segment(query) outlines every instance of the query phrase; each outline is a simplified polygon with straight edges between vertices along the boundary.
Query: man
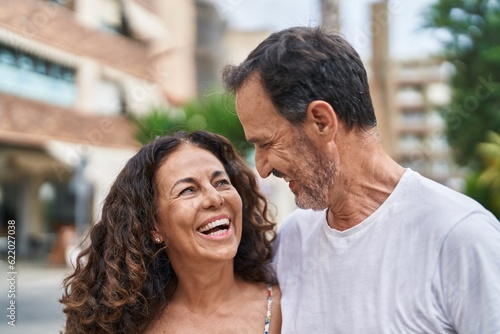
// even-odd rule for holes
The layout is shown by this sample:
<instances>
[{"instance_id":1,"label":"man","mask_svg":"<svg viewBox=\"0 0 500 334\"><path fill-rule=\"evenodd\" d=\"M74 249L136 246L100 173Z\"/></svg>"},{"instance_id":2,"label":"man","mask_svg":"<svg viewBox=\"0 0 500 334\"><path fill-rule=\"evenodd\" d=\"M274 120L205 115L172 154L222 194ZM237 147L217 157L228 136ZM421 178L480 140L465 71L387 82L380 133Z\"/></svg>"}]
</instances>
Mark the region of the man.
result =
<instances>
[{"instance_id":1,"label":"man","mask_svg":"<svg viewBox=\"0 0 500 334\"><path fill-rule=\"evenodd\" d=\"M241 65L224 68L223 80L228 90L236 93L236 109L248 141L255 143L255 161L258 172L264 178L272 174L287 181L300 209L287 219L280 232L275 253L274 264L282 291L283 333L500 333L500 224L493 215L471 199L400 166L385 153L380 144L365 69L356 51L340 36L327 33L320 28L295 27L272 34L255 49Z\"/></svg>"}]
</instances>

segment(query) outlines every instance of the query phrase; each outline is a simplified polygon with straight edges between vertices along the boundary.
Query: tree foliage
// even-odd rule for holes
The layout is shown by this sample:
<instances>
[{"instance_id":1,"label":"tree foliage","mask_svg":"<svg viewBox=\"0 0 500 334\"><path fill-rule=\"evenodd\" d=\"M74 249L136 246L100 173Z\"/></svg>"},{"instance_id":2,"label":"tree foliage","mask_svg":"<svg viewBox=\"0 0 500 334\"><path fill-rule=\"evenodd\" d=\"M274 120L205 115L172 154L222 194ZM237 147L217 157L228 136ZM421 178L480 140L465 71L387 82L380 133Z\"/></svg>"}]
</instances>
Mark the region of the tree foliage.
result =
<instances>
[{"instance_id":1,"label":"tree foliage","mask_svg":"<svg viewBox=\"0 0 500 334\"><path fill-rule=\"evenodd\" d=\"M480 186L484 188L490 203L488 207L500 220L500 133L488 132L487 137L488 141L481 143L477 146L477 151L485 165L485 169L478 175L477 182Z\"/></svg>"},{"instance_id":2,"label":"tree foliage","mask_svg":"<svg viewBox=\"0 0 500 334\"><path fill-rule=\"evenodd\" d=\"M478 202L482 204L485 208L492 212L493 201L490 195L490 190L489 186L484 184L484 183L479 181L481 173L479 172L473 172L465 177L465 182L463 192L468 196L474 199ZM499 218L498 214L495 215Z\"/></svg>"},{"instance_id":3,"label":"tree foliage","mask_svg":"<svg viewBox=\"0 0 500 334\"><path fill-rule=\"evenodd\" d=\"M137 127L137 132L136 136L139 141L144 144L154 139L155 137L165 135L179 130L191 132L197 130L206 130L220 134L228 138L242 155L247 154L250 144L246 141L243 129L236 114L234 104L234 96L222 93L214 93L189 102L180 109L155 107L151 109L150 113L134 120Z\"/></svg>"},{"instance_id":4,"label":"tree foliage","mask_svg":"<svg viewBox=\"0 0 500 334\"><path fill-rule=\"evenodd\" d=\"M477 171L483 168L483 162L476 148L479 143L486 140L486 135L488 131L500 132L500 0L437 0L426 13L427 27L435 29L439 36L443 36L444 56L453 66L454 72L451 84L452 88L452 100L449 106L442 109L446 125L446 134L455 159L458 164Z\"/></svg>"}]
</instances>

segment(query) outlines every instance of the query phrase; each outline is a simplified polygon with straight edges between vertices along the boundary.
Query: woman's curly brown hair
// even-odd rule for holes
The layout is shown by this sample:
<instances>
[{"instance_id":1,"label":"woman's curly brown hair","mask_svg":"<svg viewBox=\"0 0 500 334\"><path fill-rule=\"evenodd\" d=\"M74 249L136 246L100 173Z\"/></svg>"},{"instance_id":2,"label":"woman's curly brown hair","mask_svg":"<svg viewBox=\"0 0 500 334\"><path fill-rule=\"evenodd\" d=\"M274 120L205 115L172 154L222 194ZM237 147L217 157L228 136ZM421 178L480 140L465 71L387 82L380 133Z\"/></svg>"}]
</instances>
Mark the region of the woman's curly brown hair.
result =
<instances>
[{"instance_id":1,"label":"woman's curly brown hair","mask_svg":"<svg viewBox=\"0 0 500 334\"><path fill-rule=\"evenodd\" d=\"M184 145L190 144L211 151L221 162L242 199L243 205L243 226L241 242L234 260L234 274L249 281L266 282L275 282L268 265L272 254L271 243L275 236L274 225L268 215L267 202L258 189L254 174L226 138L206 131L197 131L190 134L179 132L173 135L161 137L146 145L129 161L117 177L105 200L100 221L91 228L88 236L90 244L78 257L75 271L64 280L64 291L61 301L65 306L64 311L67 316L65 333L140 333L167 305L177 285L177 277L162 246L152 242L152 231L159 230L157 211L157 187L156 174L161 164L174 152Z\"/></svg>"}]
</instances>

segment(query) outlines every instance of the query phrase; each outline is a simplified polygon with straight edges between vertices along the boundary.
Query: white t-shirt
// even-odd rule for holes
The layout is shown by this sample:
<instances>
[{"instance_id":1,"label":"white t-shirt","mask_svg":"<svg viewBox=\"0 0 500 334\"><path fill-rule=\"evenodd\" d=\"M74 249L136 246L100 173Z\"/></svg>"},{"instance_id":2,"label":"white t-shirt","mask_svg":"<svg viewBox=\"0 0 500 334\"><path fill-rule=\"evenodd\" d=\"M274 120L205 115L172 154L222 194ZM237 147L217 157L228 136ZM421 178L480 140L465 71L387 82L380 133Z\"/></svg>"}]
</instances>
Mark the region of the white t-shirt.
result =
<instances>
[{"instance_id":1,"label":"white t-shirt","mask_svg":"<svg viewBox=\"0 0 500 334\"><path fill-rule=\"evenodd\" d=\"M357 226L342 232L329 228L326 219L326 211L296 210L283 225L278 235L273 263L282 292L283 333L347 333L465 333L500 333L500 223L493 215L472 199L428 179L408 169L391 195L373 214Z\"/></svg>"}]
</instances>

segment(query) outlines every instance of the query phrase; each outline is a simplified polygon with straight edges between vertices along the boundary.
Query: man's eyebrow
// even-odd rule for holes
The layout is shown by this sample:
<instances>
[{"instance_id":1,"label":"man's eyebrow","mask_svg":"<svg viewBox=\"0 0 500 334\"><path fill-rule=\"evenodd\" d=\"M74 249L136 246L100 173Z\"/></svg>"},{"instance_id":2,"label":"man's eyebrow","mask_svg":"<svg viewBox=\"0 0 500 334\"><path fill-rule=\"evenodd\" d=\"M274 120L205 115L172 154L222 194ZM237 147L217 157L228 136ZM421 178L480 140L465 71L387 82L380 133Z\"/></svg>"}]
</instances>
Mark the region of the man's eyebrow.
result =
<instances>
[{"instance_id":1,"label":"man's eyebrow","mask_svg":"<svg viewBox=\"0 0 500 334\"><path fill-rule=\"evenodd\" d=\"M246 141L252 144L255 144L262 141L262 140L259 139L255 137L248 137L250 138L246 138Z\"/></svg>"}]
</instances>

